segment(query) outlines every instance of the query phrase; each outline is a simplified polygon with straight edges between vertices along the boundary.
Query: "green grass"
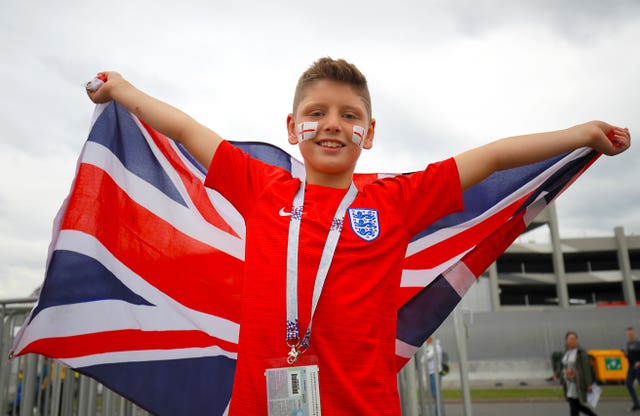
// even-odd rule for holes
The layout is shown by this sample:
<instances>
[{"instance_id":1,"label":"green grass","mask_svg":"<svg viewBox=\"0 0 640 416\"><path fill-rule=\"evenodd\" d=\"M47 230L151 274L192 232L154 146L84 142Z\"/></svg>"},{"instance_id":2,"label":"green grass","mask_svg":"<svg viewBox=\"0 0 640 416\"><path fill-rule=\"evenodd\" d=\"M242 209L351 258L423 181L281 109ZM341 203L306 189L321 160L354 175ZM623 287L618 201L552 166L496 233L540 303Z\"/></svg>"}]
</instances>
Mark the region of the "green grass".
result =
<instances>
[{"instance_id":1,"label":"green grass","mask_svg":"<svg viewBox=\"0 0 640 416\"><path fill-rule=\"evenodd\" d=\"M563 399L563 389L559 386L551 386L547 387L504 387L482 388L471 388L471 400L546 400ZM628 398L628 392L624 385L603 385L601 398L605 400L609 398ZM462 391L458 389L444 389L443 394L444 400L462 400Z\"/></svg>"}]
</instances>

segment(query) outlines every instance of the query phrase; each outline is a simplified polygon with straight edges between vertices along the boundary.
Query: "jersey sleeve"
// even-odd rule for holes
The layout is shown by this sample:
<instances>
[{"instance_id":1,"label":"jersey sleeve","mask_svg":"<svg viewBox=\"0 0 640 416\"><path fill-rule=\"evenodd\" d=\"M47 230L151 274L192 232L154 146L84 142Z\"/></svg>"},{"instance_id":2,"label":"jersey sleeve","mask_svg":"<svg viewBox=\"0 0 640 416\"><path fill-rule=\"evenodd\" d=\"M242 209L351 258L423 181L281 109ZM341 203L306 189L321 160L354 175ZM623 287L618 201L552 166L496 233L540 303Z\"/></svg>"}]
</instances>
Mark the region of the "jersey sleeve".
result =
<instances>
[{"instance_id":1,"label":"jersey sleeve","mask_svg":"<svg viewBox=\"0 0 640 416\"><path fill-rule=\"evenodd\" d=\"M264 190L270 182L284 176L291 176L284 170L252 158L246 153L224 140L218 147L209 168L204 182L205 186L217 191L229 201L245 218L250 211L254 202Z\"/></svg>"},{"instance_id":2,"label":"jersey sleeve","mask_svg":"<svg viewBox=\"0 0 640 416\"><path fill-rule=\"evenodd\" d=\"M429 164L425 170L407 175L402 175L394 178L397 182L396 196L398 203L398 209L402 213L407 231L413 235L423 230L431 224L443 217L452 213L462 211L464 207L463 194L455 159L450 158L440 162Z\"/></svg>"}]
</instances>

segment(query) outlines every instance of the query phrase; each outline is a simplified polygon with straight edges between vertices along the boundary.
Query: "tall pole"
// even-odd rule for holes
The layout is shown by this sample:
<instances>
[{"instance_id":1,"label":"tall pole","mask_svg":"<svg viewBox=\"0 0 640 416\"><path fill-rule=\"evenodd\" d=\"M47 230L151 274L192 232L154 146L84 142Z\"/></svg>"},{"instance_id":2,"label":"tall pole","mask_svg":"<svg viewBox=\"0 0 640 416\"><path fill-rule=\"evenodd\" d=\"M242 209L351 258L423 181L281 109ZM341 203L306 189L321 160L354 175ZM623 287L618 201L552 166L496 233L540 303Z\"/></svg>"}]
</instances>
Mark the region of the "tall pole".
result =
<instances>
[{"instance_id":1,"label":"tall pole","mask_svg":"<svg viewBox=\"0 0 640 416\"><path fill-rule=\"evenodd\" d=\"M622 226L614 227L614 231L616 242L619 267L622 277L623 293L624 299L628 306L636 306L636 297L631 273L631 269L629 256L629 252L625 235L624 234L624 230Z\"/></svg>"},{"instance_id":2,"label":"tall pole","mask_svg":"<svg viewBox=\"0 0 640 416\"><path fill-rule=\"evenodd\" d=\"M461 387L463 399L464 411L464 416L472 416L470 390L468 376L467 338L466 330L462 314L461 304L458 304L453 312L457 346L458 350Z\"/></svg>"},{"instance_id":3,"label":"tall pole","mask_svg":"<svg viewBox=\"0 0 640 416\"><path fill-rule=\"evenodd\" d=\"M561 241L559 234L559 229L555 202L553 202L546 207L548 214L548 223L550 231L552 247L552 257L553 265L556 281L556 288L558 300L558 305L563 308L569 308L569 298L564 264Z\"/></svg>"},{"instance_id":4,"label":"tall pole","mask_svg":"<svg viewBox=\"0 0 640 416\"><path fill-rule=\"evenodd\" d=\"M500 311L500 292L498 280L498 275L497 262L493 262L489 267L488 272L489 272L490 290L490 294L492 307L492 311Z\"/></svg>"}]
</instances>

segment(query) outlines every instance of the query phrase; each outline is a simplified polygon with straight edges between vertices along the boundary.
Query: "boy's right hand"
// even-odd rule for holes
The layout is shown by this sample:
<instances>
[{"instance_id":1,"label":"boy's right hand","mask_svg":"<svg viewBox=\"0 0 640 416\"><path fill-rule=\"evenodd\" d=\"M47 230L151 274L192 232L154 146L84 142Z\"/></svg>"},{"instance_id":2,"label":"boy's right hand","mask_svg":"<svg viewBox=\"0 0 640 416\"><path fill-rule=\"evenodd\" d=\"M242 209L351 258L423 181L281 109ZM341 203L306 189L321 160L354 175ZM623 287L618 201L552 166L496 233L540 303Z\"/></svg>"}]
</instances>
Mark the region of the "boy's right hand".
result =
<instances>
[{"instance_id":1,"label":"boy's right hand","mask_svg":"<svg viewBox=\"0 0 640 416\"><path fill-rule=\"evenodd\" d=\"M94 91L87 90L87 95L94 103L99 104L115 100L135 116L162 134L182 144L192 156L196 158L201 165L208 167L210 164L218 146L223 140L218 134L197 122L186 114L178 109L139 90L126 80L119 73L112 71L98 72L97 77L102 80L106 79L102 85Z\"/></svg>"},{"instance_id":2,"label":"boy's right hand","mask_svg":"<svg viewBox=\"0 0 640 416\"><path fill-rule=\"evenodd\" d=\"M105 71L97 74L97 77L106 78L104 84L94 91L87 90L87 94L92 101L97 104L104 103L113 100L112 91L114 87L120 83L125 82L124 78L118 72L112 71Z\"/></svg>"}]
</instances>

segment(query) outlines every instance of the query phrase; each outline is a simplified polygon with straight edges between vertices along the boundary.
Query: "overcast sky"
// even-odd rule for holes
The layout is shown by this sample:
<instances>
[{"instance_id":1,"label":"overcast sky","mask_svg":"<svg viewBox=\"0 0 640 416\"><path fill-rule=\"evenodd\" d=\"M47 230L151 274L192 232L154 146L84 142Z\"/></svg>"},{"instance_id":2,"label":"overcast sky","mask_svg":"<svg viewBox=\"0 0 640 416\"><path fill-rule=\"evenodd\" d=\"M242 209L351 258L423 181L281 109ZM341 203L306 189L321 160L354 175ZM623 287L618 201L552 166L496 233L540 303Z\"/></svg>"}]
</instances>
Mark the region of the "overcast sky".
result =
<instances>
[{"instance_id":1,"label":"overcast sky","mask_svg":"<svg viewBox=\"0 0 640 416\"><path fill-rule=\"evenodd\" d=\"M356 64L369 79L377 127L374 148L363 154L358 171L399 172L421 169L424 165L500 137L569 127L596 118L630 128L633 138L640 133L640 53L640 2L633 0L602 1L372 0L358 2L332 1L122 1L100 2L83 1L1 0L0 5L0 198L0 299L27 296L42 282L53 218L69 190L78 156L87 134L94 105L86 98L82 85L100 70L115 69L143 90L182 109L228 139L269 141L298 156L297 149L287 144L285 122L298 76L319 56L341 57ZM612 235L614 226L623 225L627 234L640 234L640 170L637 147L620 156L600 159L558 202L561 237Z\"/></svg>"}]
</instances>

